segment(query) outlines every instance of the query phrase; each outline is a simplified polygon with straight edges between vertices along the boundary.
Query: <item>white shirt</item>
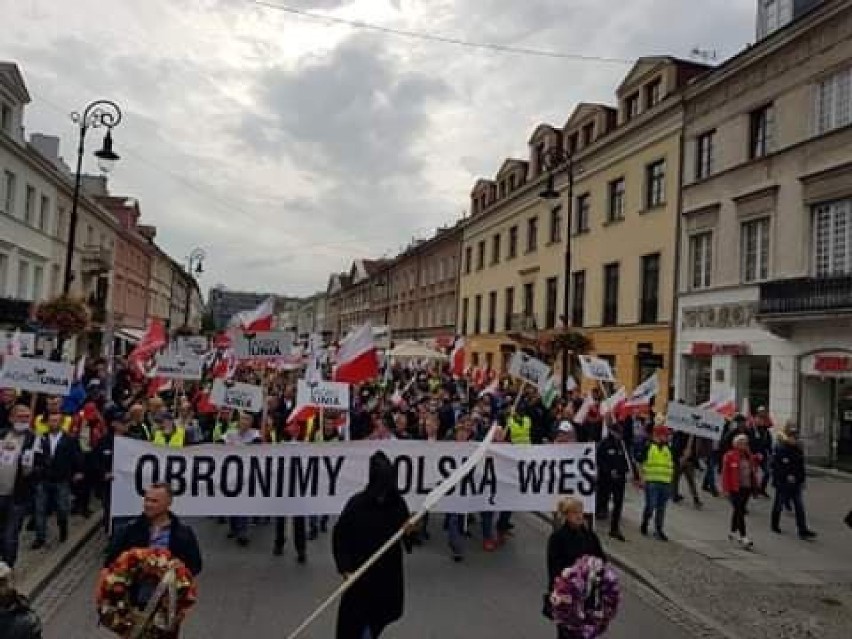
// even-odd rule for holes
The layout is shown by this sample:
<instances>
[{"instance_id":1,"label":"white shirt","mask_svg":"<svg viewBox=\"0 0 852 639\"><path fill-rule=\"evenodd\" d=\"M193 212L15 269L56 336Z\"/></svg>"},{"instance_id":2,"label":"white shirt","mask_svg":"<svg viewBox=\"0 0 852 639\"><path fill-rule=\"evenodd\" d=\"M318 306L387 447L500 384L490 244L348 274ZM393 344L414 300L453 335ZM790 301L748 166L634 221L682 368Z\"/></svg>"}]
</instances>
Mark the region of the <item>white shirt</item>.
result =
<instances>
[{"instance_id":1,"label":"white shirt","mask_svg":"<svg viewBox=\"0 0 852 639\"><path fill-rule=\"evenodd\" d=\"M55 456L56 451L58 444L64 434L61 431L56 433L48 433L48 436L50 448L50 453L51 457Z\"/></svg>"}]
</instances>

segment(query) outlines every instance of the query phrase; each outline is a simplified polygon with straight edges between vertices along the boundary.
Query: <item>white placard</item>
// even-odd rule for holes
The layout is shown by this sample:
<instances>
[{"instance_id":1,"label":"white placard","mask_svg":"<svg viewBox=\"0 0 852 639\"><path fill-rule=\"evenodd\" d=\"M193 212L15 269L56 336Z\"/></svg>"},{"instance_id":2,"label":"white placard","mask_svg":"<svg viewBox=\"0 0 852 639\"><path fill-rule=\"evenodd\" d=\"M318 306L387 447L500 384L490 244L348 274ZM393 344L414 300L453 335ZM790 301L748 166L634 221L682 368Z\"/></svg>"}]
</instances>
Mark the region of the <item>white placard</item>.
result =
<instances>
[{"instance_id":1,"label":"white placard","mask_svg":"<svg viewBox=\"0 0 852 639\"><path fill-rule=\"evenodd\" d=\"M550 376L551 371L550 367L543 362L521 351L515 351L510 361L508 372L512 376L523 380L537 387L540 391L544 391L547 381Z\"/></svg>"},{"instance_id":2,"label":"white placard","mask_svg":"<svg viewBox=\"0 0 852 639\"><path fill-rule=\"evenodd\" d=\"M602 381L615 382L616 380L608 361L604 359L592 356L584 355L580 355L579 358L583 375L588 378Z\"/></svg>"},{"instance_id":3,"label":"white placard","mask_svg":"<svg viewBox=\"0 0 852 639\"><path fill-rule=\"evenodd\" d=\"M68 395L73 382L74 368L73 364L40 359L5 356L3 360L3 367L0 373L0 388L12 388L34 392L38 392L63 396Z\"/></svg>"},{"instance_id":4,"label":"white placard","mask_svg":"<svg viewBox=\"0 0 852 639\"><path fill-rule=\"evenodd\" d=\"M178 351L181 352L188 352L201 357L209 351L209 343L207 338L203 336L183 336L177 338L175 343Z\"/></svg>"},{"instance_id":5,"label":"white placard","mask_svg":"<svg viewBox=\"0 0 852 639\"><path fill-rule=\"evenodd\" d=\"M350 409L349 398L349 384L336 382L326 381L309 382L305 380L298 380L297 391L297 406L312 406L320 408L346 411Z\"/></svg>"},{"instance_id":6,"label":"white placard","mask_svg":"<svg viewBox=\"0 0 852 639\"><path fill-rule=\"evenodd\" d=\"M24 332L19 332L18 337L21 350L20 355L35 355L36 336L34 333ZM10 344L13 340L15 335L15 331L0 331L0 355L5 355L9 350Z\"/></svg>"},{"instance_id":7,"label":"white placard","mask_svg":"<svg viewBox=\"0 0 852 639\"><path fill-rule=\"evenodd\" d=\"M181 352L173 350L167 350L157 355L156 360L156 365L152 376L170 379L198 380L202 378L203 359L189 352Z\"/></svg>"},{"instance_id":8,"label":"white placard","mask_svg":"<svg viewBox=\"0 0 852 639\"><path fill-rule=\"evenodd\" d=\"M476 450L477 443L402 441L364 441L322 444L304 443L241 445L202 445L179 449L163 447L118 436L115 441L112 492L112 516L139 515L145 488L158 481L168 482L176 496L172 509L181 516L295 516L339 514L350 497L366 487L370 456L380 449L387 454L397 469L399 489L413 512L419 509L432 489L452 475ZM437 511L453 513L511 511L553 512L559 498L572 495L582 500L587 513L594 509L595 489L595 447L587 444L566 444L529 446L491 445L482 462L438 503Z\"/></svg>"},{"instance_id":9,"label":"white placard","mask_svg":"<svg viewBox=\"0 0 852 639\"><path fill-rule=\"evenodd\" d=\"M666 424L670 429L681 431L717 442L721 439L725 423L725 417L717 412L670 401L667 407Z\"/></svg>"},{"instance_id":10,"label":"white placard","mask_svg":"<svg viewBox=\"0 0 852 639\"><path fill-rule=\"evenodd\" d=\"M216 379L213 384L210 395L210 403L216 406L255 413L263 411L263 391L261 386Z\"/></svg>"},{"instance_id":11,"label":"white placard","mask_svg":"<svg viewBox=\"0 0 852 639\"><path fill-rule=\"evenodd\" d=\"M266 331L251 333L234 333L233 348L237 359L268 360L285 358L291 356L294 342L292 332L286 331Z\"/></svg>"}]
</instances>

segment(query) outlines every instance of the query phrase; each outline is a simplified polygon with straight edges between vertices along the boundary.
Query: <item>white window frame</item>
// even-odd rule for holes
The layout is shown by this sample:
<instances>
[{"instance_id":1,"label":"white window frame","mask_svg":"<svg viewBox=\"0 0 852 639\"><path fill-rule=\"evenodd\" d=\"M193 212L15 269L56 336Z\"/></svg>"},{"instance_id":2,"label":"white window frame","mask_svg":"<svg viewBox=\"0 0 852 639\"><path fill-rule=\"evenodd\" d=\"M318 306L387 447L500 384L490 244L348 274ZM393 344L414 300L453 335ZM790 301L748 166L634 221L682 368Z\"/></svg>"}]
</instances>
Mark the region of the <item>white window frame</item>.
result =
<instances>
[{"instance_id":1,"label":"white window frame","mask_svg":"<svg viewBox=\"0 0 852 639\"><path fill-rule=\"evenodd\" d=\"M37 195L36 188L28 183L25 188L24 222L29 225L34 226L35 224L35 211Z\"/></svg>"},{"instance_id":2,"label":"white window frame","mask_svg":"<svg viewBox=\"0 0 852 639\"><path fill-rule=\"evenodd\" d=\"M32 271L32 301L39 301L43 298L44 292L44 266L39 264L34 264Z\"/></svg>"},{"instance_id":3,"label":"white window frame","mask_svg":"<svg viewBox=\"0 0 852 639\"><path fill-rule=\"evenodd\" d=\"M813 106L813 135L822 135L829 132L852 124L852 65L828 75L814 85Z\"/></svg>"},{"instance_id":4,"label":"white window frame","mask_svg":"<svg viewBox=\"0 0 852 639\"><path fill-rule=\"evenodd\" d=\"M816 277L827 277L852 273L852 198L821 203L814 206L812 212L812 228L813 272Z\"/></svg>"},{"instance_id":5,"label":"white window frame","mask_svg":"<svg viewBox=\"0 0 852 639\"><path fill-rule=\"evenodd\" d=\"M771 240L770 216L751 218L743 221L740 226L740 271L742 283L749 284L764 281L769 278L769 267ZM753 263L749 263L753 254ZM753 242L753 250L750 246Z\"/></svg>"},{"instance_id":6,"label":"white window frame","mask_svg":"<svg viewBox=\"0 0 852 639\"><path fill-rule=\"evenodd\" d=\"M713 171L714 155L714 144L715 130L710 130L701 134L696 137L696 151L695 176L696 180L704 179L712 175Z\"/></svg>"},{"instance_id":7,"label":"white window frame","mask_svg":"<svg viewBox=\"0 0 852 639\"><path fill-rule=\"evenodd\" d=\"M713 232L708 230L695 233L689 236L689 290L701 290L709 288L712 284L713 250Z\"/></svg>"},{"instance_id":8,"label":"white window frame","mask_svg":"<svg viewBox=\"0 0 852 639\"><path fill-rule=\"evenodd\" d=\"M18 270L16 286L16 298L26 300L30 299L28 294L31 292L30 275L30 263L26 260L20 259L18 265Z\"/></svg>"},{"instance_id":9,"label":"white window frame","mask_svg":"<svg viewBox=\"0 0 852 639\"><path fill-rule=\"evenodd\" d=\"M17 184L17 179L15 174L8 170L4 170L4 178L3 187L4 187L3 200L4 212L10 215L14 215L15 209L15 200Z\"/></svg>"}]
</instances>

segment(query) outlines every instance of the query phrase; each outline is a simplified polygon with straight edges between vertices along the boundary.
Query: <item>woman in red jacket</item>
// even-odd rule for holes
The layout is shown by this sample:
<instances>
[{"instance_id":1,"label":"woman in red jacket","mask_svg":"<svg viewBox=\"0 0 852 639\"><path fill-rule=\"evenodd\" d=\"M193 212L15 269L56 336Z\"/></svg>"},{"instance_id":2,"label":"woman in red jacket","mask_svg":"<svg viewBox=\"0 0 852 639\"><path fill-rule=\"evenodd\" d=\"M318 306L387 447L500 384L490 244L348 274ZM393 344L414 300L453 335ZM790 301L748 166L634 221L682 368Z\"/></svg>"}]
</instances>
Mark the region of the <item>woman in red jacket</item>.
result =
<instances>
[{"instance_id":1,"label":"woman in red jacket","mask_svg":"<svg viewBox=\"0 0 852 639\"><path fill-rule=\"evenodd\" d=\"M726 453L723 458L722 485L724 493L728 496L733 508L729 537L730 541L737 541L745 548L751 548L754 544L746 535L745 517L748 498L758 491L757 472L759 460L750 452L748 436L744 434L739 434L733 440L733 448Z\"/></svg>"}]
</instances>

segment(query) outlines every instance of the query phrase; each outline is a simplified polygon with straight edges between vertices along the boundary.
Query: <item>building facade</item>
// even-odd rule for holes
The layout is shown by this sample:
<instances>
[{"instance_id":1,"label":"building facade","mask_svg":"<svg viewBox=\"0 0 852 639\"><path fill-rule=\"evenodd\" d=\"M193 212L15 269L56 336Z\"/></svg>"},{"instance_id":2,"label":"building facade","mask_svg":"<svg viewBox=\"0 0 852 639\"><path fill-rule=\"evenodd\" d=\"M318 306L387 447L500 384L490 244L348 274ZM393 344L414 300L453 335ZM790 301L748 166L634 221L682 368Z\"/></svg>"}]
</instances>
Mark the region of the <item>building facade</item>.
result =
<instances>
[{"instance_id":1,"label":"building facade","mask_svg":"<svg viewBox=\"0 0 852 639\"><path fill-rule=\"evenodd\" d=\"M296 328L300 339L306 341L311 334L324 334L327 330L327 319L326 312L327 296L325 292L321 292L313 295L301 302L297 310L296 321Z\"/></svg>"},{"instance_id":2,"label":"building facade","mask_svg":"<svg viewBox=\"0 0 852 639\"><path fill-rule=\"evenodd\" d=\"M686 97L685 152L681 246L677 389L692 403L704 401L714 390L732 386L739 402L767 406L777 424L792 419L799 423L810 458L832 463L852 461L852 234L852 1L826 1L730 60L688 90Z\"/></svg>"}]
</instances>

